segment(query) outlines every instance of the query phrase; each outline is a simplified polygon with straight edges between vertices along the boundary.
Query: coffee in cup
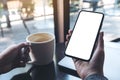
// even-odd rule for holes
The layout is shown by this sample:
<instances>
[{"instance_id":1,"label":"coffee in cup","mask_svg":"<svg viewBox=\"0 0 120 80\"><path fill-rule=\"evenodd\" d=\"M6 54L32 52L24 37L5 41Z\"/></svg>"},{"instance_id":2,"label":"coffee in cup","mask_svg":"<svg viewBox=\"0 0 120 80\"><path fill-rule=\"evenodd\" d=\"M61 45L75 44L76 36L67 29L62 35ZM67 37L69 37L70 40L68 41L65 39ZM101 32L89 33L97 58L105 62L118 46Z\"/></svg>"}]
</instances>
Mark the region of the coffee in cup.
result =
<instances>
[{"instance_id":1,"label":"coffee in cup","mask_svg":"<svg viewBox=\"0 0 120 80\"><path fill-rule=\"evenodd\" d=\"M30 54L30 58L32 63L38 65L46 65L52 62L53 61L53 57L55 52L55 38L53 34L51 33L43 32L45 33L35 33L28 36L27 35L26 41L29 42L30 46L30 51L31 49Z\"/></svg>"}]
</instances>

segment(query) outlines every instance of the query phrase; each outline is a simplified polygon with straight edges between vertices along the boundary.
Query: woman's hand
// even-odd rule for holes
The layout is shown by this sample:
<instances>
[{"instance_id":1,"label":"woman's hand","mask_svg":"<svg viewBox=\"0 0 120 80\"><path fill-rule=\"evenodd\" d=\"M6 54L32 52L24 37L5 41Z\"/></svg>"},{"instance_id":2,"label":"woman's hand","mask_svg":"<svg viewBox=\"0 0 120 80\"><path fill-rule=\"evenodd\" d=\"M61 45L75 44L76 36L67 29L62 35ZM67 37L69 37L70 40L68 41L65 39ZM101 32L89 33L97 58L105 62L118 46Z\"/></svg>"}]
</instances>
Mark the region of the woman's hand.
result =
<instances>
[{"instance_id":1,"label":"woman's hand","mask_svg":"<svg viewBox=\"0 0 120 80\"><path fill-rule=\"evenodd\" d=\"M95 74L105 75L103 73L104 56L104 42L103 37L104 33L102 31L99 35L98 41L97 42L96 47L94 51L93 55L90 61L89 62L80 60L79 59L75 59L73 58L74 63L77 71L78 75L83 79L90 75ZM66 41L67 39L66 44L67 44L72 33L72 30L69 30L68 33L67 37L66 35ZM79 43L78 45L80 45Z\"/></svg>"},{"instance_id":2,"label":"woman's hand","mask_svg":"<svg viewBox=\"0 0 120 80\"><path fill-rule=\"evenodd\" d=\"M19 43L21 44L16 44L11 46L6 49L1 53L0 54L0 73L5 73L15 68L19 67L23 67L27 64L26 63L28 60L29 50L30 52L28 43ZM22 51L25 50L25 53Z\"/></svg>"},{"instance_id":3,"label":"woman's hand","mask_svg":"<svg viewBox=\"0 0 120 80\"><path fill-rule=\"evenodd\" d=\"M104 75L103 72L104 57L104 45L103 36L103 32L99 34L98 42L97 43L96 48L90 61L88 62L80 60L74 59L73 59L77 72L82 79L86 78L88 76L93 74L97 74Z\"/></svg>"}]
</instances>

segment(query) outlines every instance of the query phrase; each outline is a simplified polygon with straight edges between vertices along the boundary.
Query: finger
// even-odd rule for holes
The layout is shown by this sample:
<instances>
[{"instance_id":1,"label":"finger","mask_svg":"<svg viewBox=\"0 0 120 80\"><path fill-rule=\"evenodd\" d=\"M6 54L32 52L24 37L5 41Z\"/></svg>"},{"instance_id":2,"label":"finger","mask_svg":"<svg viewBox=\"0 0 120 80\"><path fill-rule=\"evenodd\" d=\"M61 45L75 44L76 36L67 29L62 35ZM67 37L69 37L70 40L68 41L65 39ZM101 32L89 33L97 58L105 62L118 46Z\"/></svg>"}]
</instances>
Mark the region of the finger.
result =
<instances>
[{"instance_id":1,"label":"finger","mask_svg":"<svg viewBox=\"0 0 120 80\"><path fill-rule=\"evenodd\" d=\"M24 59L22 60L24 60L25 57L29 55L30 50L29 49L29 44L27 43L22 43L18 44L19 51L18 52L19 54L17 55L19 55L21 59L20 60Z\"/></svg>"},{"instance_id":2,"label":"finger","mask_svg":"<svg viewBox=\"0 0 120 80\"><path fill-rule=\"evenodd\" d=\"M23 43L19 43L17 46L18 49L19 47L19 49L30 45L26 42L21 42Z\"/></svg>"},{"instance_id":3,"label":"finger","mask_svg":"<svg viewBox=\"0 0 120 80\"><path fill-rule=\"evenodd\" d=\"M74 64L77 60L78 59L72 58L74 62Z\"/></svg>"},{"instance_id":4,"label":"finger","mask_svg":"<svg viewBox=\"0 0 120 80\"><path fill-rule=\"evenodd\" d=\"M21 43L17 44L14 44L10 46L1 53L5 53L3 54L7 56L10 55L12 56L13 54L14 56L19 54L22 47L29 45L26 43ZM9 54L8 55L8 53L9 53Z\"/></svg>"},{"instance_id":5,"label":"finger","mask_svg":"<svg viewBox=\"0 0 120 80\"><path fill-rule=\"evenodd\" d=\"M99 35L97 46L95 51L91 60L91 62L99 62L104 60L104 42L103 37L104 33L102 31Z\"/></svg>"},{"instance_id":6,"label":"finger","mask_svg":"<svg viewBox=\"0 0 120 80\"><path fill-rule=\"evenodd\" d=\"M103 37L104 33L102 32L99 33L99 36L96 43L95 43L95 48L94 48L94 51L96 50L97 46L99 45L100 46L99 44L101 44L101 42L102 40L101 39L103 39L102 37ZM102 43L103 43L103 42Z\"/></svg>"},{"instance_id":7,"label":"finger","mask_svg":"<svg viewBox=\"0 0 120 80\"><path fill-rule=\"evenodd\" d=\"M26 66L26 62L24 61L20 61L20 63L18 67L25 67Z\"/></svg>"},{"instance_id":8,"label":"finger","mask_svg":"<svg viewBox=\"0 0 120 80\"><path fill-rule=\"evenodd\" d=\"M28 47L26 47L24 53L24 61L27 62L29 61L29 56L30 48Z\"/></svg>"},{"instance_id":9,"label":"finger","mask_svg":"<svg viewBox=\"0 0 120 80\"><path fill-rule=\"evenodd\" d=\"M75 65L78 65L79 63L79 65L83 63L83 61L79 59L72 58L73 61Z\"/></svg>"},{"instance_id":10,"label":"finger","mask_svg":"<svg viewBox=\"0 0 120 80\"><path fill-rule=\"evenodd\" d=\"M69 35L72 35L72 32L74 31L70 30L68 32Z\"/></svg>"},{"instance_id":11,"label":"finger","mask_svg":"<svg viewBox=\"0 0 120 80\"><path fill-rule=\"evenodd\" d=\"M67 46L68 43L71 36L70 35L66 35L66 40L65 45Z\"/></svg>"},{"instance_id":12,"label":"finger","mask_svg":"<svg viewBox=\"0 0 120 80\"><path fill-rule=\"evenodd\" d=\"M23 61L19 61L21 60L17 61L16 62L12 64L12 68L15 69L13 68L24 67L26 66L26 63Z\"/></svg>"},{"instance_id":13,"label":"finger","mask_svg":"<svg viewBox=\"0 0 120 80\"><path fill-rule=\"evenodd\" d=\"M70 35L68 35L70 34L66 35L66 40L68 41L70 39Z\"/></svg>"},{"instance_id":14,"label":"finger","mask_svg":"<svg viewBox=\"0 0 120 80\"><path fill-rule=\"evenodd\" d=\"M103 49L104 49L104 42L103 38L104 34L105 33L101 32L99 38L98 48Z\"/></svg>"},{"instance_id":15,"label":"finger","mask_svg":"<svg viewBox=\"0 0 120 80\"><path fill-rule=\"evenodd\" d=\"M25 47L22 49L21 56L21 60L25 62L29 61L29 54L30 50L29 47Z\"/></svg>"},{"instance_id":16,"label":"finger","mask_svg":"<svg viewBox=\"0 0 120 80\"><path fill-rule=\"evenodd\" d=\"M65 42L65 48L68 44L68 41Z\"/></svg>"},{"instance_id":17,"label":"finger","mask_svg":"<svg viewBox=\"0 0 120 80\"><path fill-rule=\"evenodd\" d=\"M66 40L69 40L71 35L72 35L72 30L69 30L67 35L66 36Z\"/></svg>"},{"instance_id":18,"label":"finger","mask_svg":"<svg viewBox=\"0 0 120 80\"><path fill-rule=\"evenodd\" d=\"M19 60L19 61L14 64L14 65L16 68L19 67L25 67L26 65L26 61L24 60Z\"/></svg>"}]
</instances>

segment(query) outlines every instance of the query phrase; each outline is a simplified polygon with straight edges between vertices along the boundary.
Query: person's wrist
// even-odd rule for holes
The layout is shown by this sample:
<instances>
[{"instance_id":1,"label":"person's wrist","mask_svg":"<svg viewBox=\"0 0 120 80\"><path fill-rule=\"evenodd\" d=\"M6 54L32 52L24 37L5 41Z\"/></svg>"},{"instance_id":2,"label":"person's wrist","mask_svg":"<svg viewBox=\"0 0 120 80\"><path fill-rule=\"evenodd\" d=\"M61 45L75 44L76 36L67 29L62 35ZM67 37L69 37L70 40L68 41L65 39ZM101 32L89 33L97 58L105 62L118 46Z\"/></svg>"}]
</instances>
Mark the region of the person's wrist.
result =
<instances>
[{"instance_id":1,"label":"person's wrist","mask_svg":"<svg viewBox=\"0 0 120 80\"><path fill-rule=\"evenodd\" d=\"M82 76L81 77L83 80L87 77L91 75L98 74L102 76L104 76L103 71L95 71L97 70L93 71L94 70L90 71L92 70L88 71L87 70L86 74L85 74Z\"/></svg>"},{"instance_id":2,"label":"person's wrist","mask_svg":"<svg viewBox=\"0 0 120 80\"><path fill-rule=\"evenodd\" d=\"M88 76L84 79L82 80L108 80L108 78L103 75L99 74L93 74Z\"/></svg>"}]
</instances>

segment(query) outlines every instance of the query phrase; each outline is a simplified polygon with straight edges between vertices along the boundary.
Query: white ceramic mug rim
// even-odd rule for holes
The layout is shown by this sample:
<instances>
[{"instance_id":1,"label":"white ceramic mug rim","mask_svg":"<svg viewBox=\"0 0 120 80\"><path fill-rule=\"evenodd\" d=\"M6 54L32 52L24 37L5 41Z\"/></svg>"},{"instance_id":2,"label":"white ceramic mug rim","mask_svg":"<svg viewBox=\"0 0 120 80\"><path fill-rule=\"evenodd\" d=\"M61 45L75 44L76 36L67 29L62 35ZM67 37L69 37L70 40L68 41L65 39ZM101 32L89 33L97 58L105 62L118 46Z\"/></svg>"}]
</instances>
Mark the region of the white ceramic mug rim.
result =
<instances>
[{"instance_id":1,"label":"white ceramic mug rim","mask_svg":"<svg viewBox=\"0 0 120 80\"><path fill-rule=\"evenodd\" d=\"M46 32L36 32L38 33L33 33L29 35L26 37L26 41L30 43L37 43L35 44L42 43L46 43L51 41L55 39L55 37L52 33ZM33 35L35 35L36 34L48 34L52 36L52 38L46 41L39 42L29 41L28 38Z\"/></svg>"}]
</instances>

